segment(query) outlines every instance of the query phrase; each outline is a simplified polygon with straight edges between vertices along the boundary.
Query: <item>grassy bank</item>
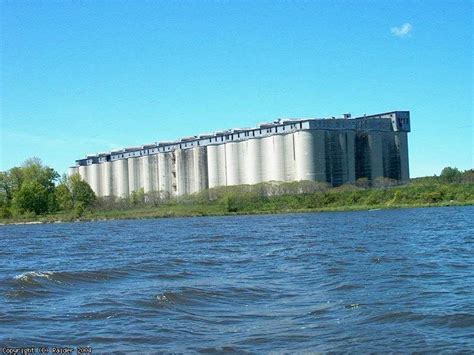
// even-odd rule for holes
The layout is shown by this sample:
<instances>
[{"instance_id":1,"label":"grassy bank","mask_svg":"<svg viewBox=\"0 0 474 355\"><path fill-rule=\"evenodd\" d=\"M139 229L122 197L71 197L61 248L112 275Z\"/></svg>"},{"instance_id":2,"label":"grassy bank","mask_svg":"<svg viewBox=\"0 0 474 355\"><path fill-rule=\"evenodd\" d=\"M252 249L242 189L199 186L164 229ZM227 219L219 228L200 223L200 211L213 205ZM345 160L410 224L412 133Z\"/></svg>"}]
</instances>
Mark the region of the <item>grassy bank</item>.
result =
<instances>
[{"instance_id":1,"label":"grassy bank","mask_svg":"<svg viewBox=\"0 0 474 355\"><path fill-rule=\"evenodd\" d=\"M345 185L335 188L330 188L326 185L315 182L303 182L280 184L267 183L249 186L248 185L211 189L195 195L167 201L148 195L138 193L128 199L112 200L99 200L93 208L83 211L79 215L76 210L45 215L26 215L0 220L0 223L49 222L62 221L151 218L193 216L211 216L245 214L262 214L319 211L343 211L436 206L474 205L474 182L471 175L466 178L455 181L448 181L435 177L414 179L407 185L395 186L390 182L382 182L376 187Z\"/></svg>"}]
</instances>

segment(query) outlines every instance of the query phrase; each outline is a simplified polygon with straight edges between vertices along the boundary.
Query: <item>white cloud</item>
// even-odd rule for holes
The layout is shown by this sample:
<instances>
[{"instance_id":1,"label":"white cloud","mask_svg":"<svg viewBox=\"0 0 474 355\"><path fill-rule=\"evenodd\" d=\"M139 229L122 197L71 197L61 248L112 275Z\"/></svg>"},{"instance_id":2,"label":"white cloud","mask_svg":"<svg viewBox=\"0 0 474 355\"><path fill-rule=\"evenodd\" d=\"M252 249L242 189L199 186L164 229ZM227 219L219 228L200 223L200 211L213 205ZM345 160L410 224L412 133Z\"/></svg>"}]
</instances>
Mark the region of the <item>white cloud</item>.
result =
<instances>
[{"instance_id":1,"label":"white cloud","mask_svg":"<svg viewBox=\"0 0 474 355\"><path fill-rule=\"evenodd\" d=\"M391 29L391 33L394 35L398 37L404 37L408 35L412 30L412 25L409 23L404 23L404 24L398 27L392 27Z\"/></svg>"}]
</instances>

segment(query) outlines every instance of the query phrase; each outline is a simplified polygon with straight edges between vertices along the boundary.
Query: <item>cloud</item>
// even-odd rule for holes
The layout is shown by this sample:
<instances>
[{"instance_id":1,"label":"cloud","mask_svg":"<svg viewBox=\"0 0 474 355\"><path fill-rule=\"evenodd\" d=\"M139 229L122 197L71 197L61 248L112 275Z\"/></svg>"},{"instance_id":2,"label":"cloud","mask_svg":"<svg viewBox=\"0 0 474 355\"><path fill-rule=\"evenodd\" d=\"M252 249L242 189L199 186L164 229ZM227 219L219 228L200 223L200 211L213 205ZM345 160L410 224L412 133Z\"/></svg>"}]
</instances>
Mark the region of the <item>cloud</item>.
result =
<instances>
[{"instance_id":1,"label":"cloud","mask_svg":"<svg viewBox=\"0 0 474 355\"><path fill-rule=\"evenodd\" d=\"M409 23L404 23L404 24L398 27L392 27L391 29L391 33L395 36L400 37L404 37L408 35L412 30L412 25Z\"/></svg>"}]
</instances>

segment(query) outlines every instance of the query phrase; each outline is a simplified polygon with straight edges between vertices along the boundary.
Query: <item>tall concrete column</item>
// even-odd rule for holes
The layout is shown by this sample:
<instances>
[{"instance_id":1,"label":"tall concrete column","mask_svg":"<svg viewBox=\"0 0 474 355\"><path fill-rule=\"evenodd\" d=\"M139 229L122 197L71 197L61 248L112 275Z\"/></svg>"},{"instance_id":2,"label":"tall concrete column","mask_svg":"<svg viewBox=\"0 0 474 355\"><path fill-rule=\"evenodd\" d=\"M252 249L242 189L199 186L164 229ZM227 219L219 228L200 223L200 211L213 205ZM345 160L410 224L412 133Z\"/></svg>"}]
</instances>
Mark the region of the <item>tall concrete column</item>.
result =
<instances>
[{"instance_id":1,"label":"tall concrete column","mask_svg":"<svg viewBox=\"0 0 474 355\"><path fill-rule=\"evenodd\" d=\"M129 196L129 187L128 164L128 159L120 159L113 162L113 179L116 190L116 196L122 198Z\"/></svg>"},{"instance_id":2,"label":"tall concrete column","mask_svg":"<svg viewBox=\"0 0 474 355\"><path fill-rule=\"evenodd\" d=\"M209 188L213 188L217 186L219 186L218 165L218 157L217 146L215 145L211 145L207 146L207 156L208 174Z\"/></svg>"},{"instance_id":3,"label":"tall concrete column","mask_svg":"<svg viewBox=\"0 0 474 355\"><path fill-rule=\"evenodd\" d=\"M314 170L315 168L314 177L314 181L326 182L326 159L325 136L325 132L321 130L314 130L310 131L312 136L313 144Z\"/></svg>"},{"instance_id":4,"label":"tall concrete column","mask_svg":"<svg viewBox=\"0 0 474 355\"><path fill-rule=\"evenodd\" d=\"M408 146L407 133L405 132L399 132L398 137L399 143L400 165L400 171L401 181L404 182L408 182L410 178L409 175L409 165Z\"/></svg>"},{"instance_id":5,"label":"tall concrete column","mask_svg":"<svg viewBox=\"0 0 474 355\"><path fill-rule=\"evenodd\" d=\"M88 182L88 171L87 166L79 166L79 167L78 171L80 176L81 176L82 180Z\"/></svg>"},{"instance_id":6,"label":"tall concrete column","mask_svg":"<svg viewBox=\"0 0 474 355\"><path fill-rule=\"evenodd\" d=\"M326 176L325 157L325 146L324 131L316 131L313 130L309 131L300 131L294 133L295 141L296 171L296 180L326 181L325 174Z\"/></svg>"},{"instance_id":7,"label":"tall concrete column","mask_svg":"<svg viewBox=\"0 0 474 355\"><path fill-rule=\"evenodd\" d=\"M274 135L272 138L273 147L272 152L273 157L272 162L272 180L281 182L286 180L285 179L285 144L283 135Z\"/></svg>"},{"instance_id":8,"label":"tall concrete column","mask_svg":"<svg viewBox=\"0 0 474 355\"><path fill-rule=\"evenodd\" d=\"M225 144L226 152L227 186L238 185L241 183L239 174L240 170L240 166L239 165L240 161L239 156L239 150L238 143L232 142Z\"/></svg>"},{"instance_id":9,"label":"tall concrete column","mask_svg":"<svg viewBox=\"0 0 474 355\"><path fill-rule=\"evenodd\" d=\"M148 155L146 155L142 157L141 156L139 164L141 165L142 174L143 188L145 193L148 193L152 191L153 179L152 164L151 162L152 156Z\"/></svg>"},{"instance_id":10,"label":"tall concrete column","mask_svg":"<svg viewBox=\"0 0 474 355\"><path fill-rule=\"evenodd\" d=\"M370 155L371 175L371 179L372 181L379 177L383 177L383 155L382 136L381 132L377 131L370 131L368 136L369 140Z\"/></svg>"},{"instance_id":11,"label":"tall concrete column","mask_svg":"<svg viewBox=\"0 0 474 355\"><path fill-rule=\"evenodd\" d=\"M136 157L138 158L129 158L128 161L128 165L129 187L129 194L130 194L135 191L137 191L143 187L143 184L141 175L141 165L140 158Z\"/></svg>"},{"instance_id":12,"label":"tall concrete column","mask_svg":"<svg viewBox=\"0 0 474 355\"><path fill-rule=\"evenodd\" d=\"M248 155L246 158L246 167L248 179L247 179L246 183L251 184L257 184L263 182L263 161L262 142L262 138L255 138L248 141Z\"/></svg>"},{"instance_id":13,"label":"tall concrete column","mask_svg":"<svg viewBox=\"0 0 474 355\"><path fill-rule=\"evenodd\" d=\"M190 193L189 187L191 178L190 174L193 170L193 165L192 152L191 150L186 150L178 149L175 151L176 161L176 190L177 196L185 195Z\"/></svg>"},{"instance_id":14,"label":"tall concrete column","mask_svg":"<svg viewBox=\"0 0 474 355\"><path fill-rule=\"evenodd\" d=\"M208 176L207 153L207 147L198 147L193 149L193 173L194 179L193 177L194 182L191 188L190 193L194 193L199 192L208 188Z\"/></svg>"},{"instance_id":15,"label":"tall concrete column","mask_svg":"<svg viewBox=\"0 0 474 355\"><path fill-rule=\"evenodd\" d=\"M355 166L355 135L356 137L355 131L346 131L345 136L345 145L346 143L345 152L345 156L347 172L347 178L346 183L353 183L356 181Z\"/></svg>"},{"instance_id":16,"label":"tall concrete column","mask_svg":"<svg viewBox=\"0 0 474 355\"><path fill-rule=\"evenodd\" d=\"M270 181L274 179L274 170L275 166L274 162L275 158L273 150L273 136L269 136L261 138L261 144L262 158L261 162L262 170L262 182L266 182Z\"/></svg>"},{"instance_id":17,"label":"tall concrete column","mask_svg":"<svg viewBox=\"0 0 474 355\"><path fill-rule=\"evenodd\" d=\"M101 164L102 170L102 196L109 196L113 195L112 192L112 167L111 162L108 161Z\"/></svg>"},{"instance_id":18,"label":"tall concrete column","mask_svg":"<svg viewBox=\"0 0 474 355\"><path fill-rule=\"evenodd\" d=\"M173 186L173 173L176 174L173 168L172 155L173 153L168 152L166 153L158 153L158 170L159 176L158 180L159 186L158 190L166 197L168 196L170 197L174 195Z\"/></svg>"},{"instance_id":19,"label":"tall concrete column","mask_svg":"<svg viewBox=\"0 0 474 355\"><path fill-rule=\"evenodd\" d=\"M294 148L294 135L290 133L284 135L284 158L285 170L284 181L288 182L296 180L296 160Z\"/></svg>"}]
</instances>

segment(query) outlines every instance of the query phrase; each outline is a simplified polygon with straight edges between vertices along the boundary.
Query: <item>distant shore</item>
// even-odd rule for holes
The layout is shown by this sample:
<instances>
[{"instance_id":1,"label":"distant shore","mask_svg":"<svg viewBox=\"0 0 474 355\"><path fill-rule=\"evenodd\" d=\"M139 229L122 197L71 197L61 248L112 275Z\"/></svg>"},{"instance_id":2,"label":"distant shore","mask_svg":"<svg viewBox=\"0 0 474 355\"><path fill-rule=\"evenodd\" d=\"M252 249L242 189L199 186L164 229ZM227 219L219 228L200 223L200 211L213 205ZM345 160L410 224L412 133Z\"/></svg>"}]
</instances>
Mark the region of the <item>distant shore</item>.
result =
<instances>
[{"instance_id":1,"label":"distant shore","mask_svg":"<svg viewBox=\"0 0 474 355\"><path fill-rule=\"evenodd\" d=\"M417 204L394 204L388 205L384 204L365 206L359 205L317 208L301 208L273 210L275 211L261 210L247 211L237 212L213 211L198 205L184 209L177 205L175 207L141 208L93 212L87 212L82 216L78 217L71 214L58 213L45 216L37 216L31 219L26 220L13 218L5 220L0 220L0 226L11 225L26 225L37 224L60 223L88 222L97 221L123 220L138 219L172 218L181 217L205 217L255 215L271 214L329 212L370 211L397 209L437 207L462 206L467 206L474 205L474 200L461 202L457 201Z\"/></svg>"},{"instance_id":2,"label":"distant shore","mask_svg":"<svg viewBox=\"0 0 474 355\"><path fill-rule=\"evenodd\" d=\"M89 186L83 183L92 198L87 206L82 203L69 203L69 207L40 214L29 210L22 213L11 213L5 218L0 218L0 225L15 224L30 224L129 219L138 219L184 217L246 215L315 212L353 211L387 209L474 205L474 170L462 172L447 167L440 176L417 178L411 179L409 183L400 185L398 181L387 179L377 179L373 182L361 181L332 188L329 184L314 181L282 182L272 182L249 185L228 186L209 189L193 195L167 198L158 192L145 193L143 189L132 192L130 196L125 198L102 197L96 198ZM57 200L62 201L58 186L55 192ZM455 172L450 175L445 172Z\"/></svg>"}]
</instances>

